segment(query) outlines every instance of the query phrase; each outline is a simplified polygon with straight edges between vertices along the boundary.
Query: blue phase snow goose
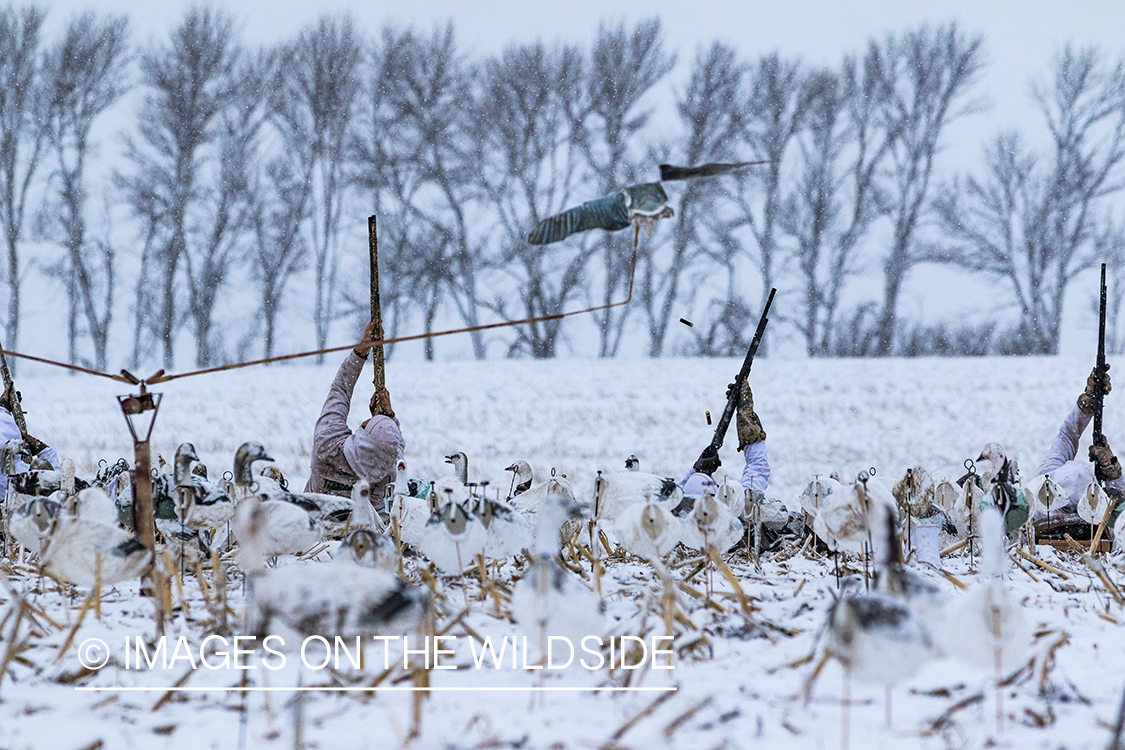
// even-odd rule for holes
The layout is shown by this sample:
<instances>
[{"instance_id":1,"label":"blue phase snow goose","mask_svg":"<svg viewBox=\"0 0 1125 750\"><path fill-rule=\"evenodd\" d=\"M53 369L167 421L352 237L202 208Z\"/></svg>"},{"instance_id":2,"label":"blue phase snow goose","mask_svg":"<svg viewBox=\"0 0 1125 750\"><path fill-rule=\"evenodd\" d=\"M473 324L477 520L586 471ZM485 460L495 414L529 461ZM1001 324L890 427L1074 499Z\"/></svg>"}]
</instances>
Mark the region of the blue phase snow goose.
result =
<instances>
[{"instance_id":1,"label":"blue phase snow goose","mask_svg":"<svg viewBox=\"0 0 1125 750\"><path fill-rule=\"evenodd\" d=\"M630 226L645 227L650 235L656 220L673 217L674 211L668 204L668 197L660 183L664 182L720 175L739 168L766 162L743 162L723 164L707 164L696 167L680 167L660 165L661 181L628 186L608 196L588 201L578 206L541 220L529 235L528 242L534 246L558 242L573 234L594 229L602 229L610 232L622 230Z\"/></svg>"}]
</instances>

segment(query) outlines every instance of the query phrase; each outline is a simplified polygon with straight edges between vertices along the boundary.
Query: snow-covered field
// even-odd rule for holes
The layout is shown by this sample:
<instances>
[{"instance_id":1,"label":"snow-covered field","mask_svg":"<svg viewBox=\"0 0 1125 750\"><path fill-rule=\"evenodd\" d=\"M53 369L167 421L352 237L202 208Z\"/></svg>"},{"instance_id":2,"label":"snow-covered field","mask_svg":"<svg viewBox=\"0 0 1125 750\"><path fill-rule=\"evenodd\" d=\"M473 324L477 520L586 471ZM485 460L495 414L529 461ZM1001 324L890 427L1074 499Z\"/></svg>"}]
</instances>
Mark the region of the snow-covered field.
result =
<instances>
[{"instance_id":1,"label":"snow-covered field","mask_svg":"<svg viewBox=\"0 0 1125 750\"><path fill-rule=\"evenodd\" d=\"M830 559L800 554L765 562L760 573L738 556L731 564L758 610L745 617L725 580L715 574L718 607L708 607L685 591L677 596L692 628L678 639L677 648L705 635L707 644L680 655L673 671L637 671L628 687L677 687L670 698L659 692L433 692L426 703L417 747L731 747L839 748L842 670L832 663L820 674L806 703L801 694L822 623L836 587ZM676 360L389 363L388 384L406 436L409 474L429 477L451 473L442 457L458 449L468 453L470 478L508 489L505 465L524 457L541 480L554 469L574 479L579 493L588 497L597 470L618 470L629 453L637 453L645 470L680 477L711 437L704 413L721 414L723 393L738 361ZM989 440L1003 442L1028 477L1084 384L1091 362L1052 358L1023 359L814 361L761 360L750 376L773 462L772 492L792 498L816 475L839 471L844 478L871 467L891 481L913 464L957 476ZM74 646L55 663L86 595L69 600L21 567L10 583L62 628L40 622L28 632L29 650L14 654L0 688L0 748L297 747L346 748L397 747L411 725L409 693L321 692L249 692L88 692L77 687L170 686L187 674L185 661L164 670L124 670L119 663L123 638L152 634L151 605L136 597L136 585L119 586L103 600L100 622L89 612L73 641L103 637L116 659L93 677L81 675ZM885 729L883 688L855 683L852 689L851 747L1104 747L1125 680L1125 653L1118 644L1124 613L1078 558L1039 547L1038 554L1067 577L1035 569L1035 579L1013 567L1007 585L1022 604L1035 632L1025 657L1038 660L1003 689L1004 728L997 732L991 668L947 657L934 662L893 692L893 727ZM297 487L307 478L310 431L336 367L332 364L251 369L167 383L153 438L155 451L170 459L178 443L191 440L213 473L229 468L235 447L250 438L262 442ZM121 384L24 367L19 376L31 431L76 459L81 474L130 453L129 438L113 395L128 392ZM663 634L660 588L647 564L619 559L603 581L609 634ZM464 669L431 673L434 687L625 687L621 673L567 671L544 678L534 671ZM292 655L285 669L247 671L252 688L336 684L326 672L296 672ZM203 595L190 575L185 584L191 619L179 613L167 632L199 645L207 618ZM521 632L484 600L465 619L475 633L496 638ZM188 676L185 688L236 686L243 672L199 669ZM1112 442L1125 422L1125 406L1112 395L1106 401L1106 429ZM966 556L946 558L947 570L970 587L977 581ZM740 473L733 428L722 456L724 469ZM462 593L449 581L441 583L449 613L460 611ZM458 650L451 663L471 664L469 638L456 627ZM382 671L382 650L371 649L362 686ZM361 380L354 403L358 417L371 391ZM962 595L951 583L935 575L952 599ZM241 609L241 588L233 587L230 605ZM702 590L702 573L690 585Z\"/></svg>"},{"instance_id":2,"label":"snow-covered field","mask_svg":"<svg viewBox=\"0 0 1125 750\"><path fill-rule=\"evenodd\" d=\"M460 449L470 456L470 480L507 481L503 469L518 457L530 461L539 480L555 469L592 486L595 471L621 468L625 457L636 452L645 471L681 477L713 434L704 413L719 418L726 386L739 367L739 361L715 359L572 360L390 363L386 380L406 438L409 473L431 477L451 472L443 457ZM1085 383L1090 362L1056 358L985 358L979 359L861 360L759 360L751 373L756 405L768 435L775 490L782 495L799 492L815 473L851 476L866 467L896 479L909 464L920 463L932 471L958 471L965 458L975 458L987 441L1001 441L1029 474ZM249 438L261 441L288 476L307 479L311 430L337 365L252 368L174 381L153 388L165 395L153 436L153 450L170 460L179 442L192 441L208 466L230 468L235 448ZM114 395L130 392L122 383L37 369L20 380L31 430L77 461L80 471L93 472L99 460L131 455L131 443ZM352 411L357 425L370 396L369 368L357 387ZM731 437L722 451L723 469L737 477L742 468ZM1106 425L1125 424L1125 400L1106 400Z\"/></svg>"}]
</instances>

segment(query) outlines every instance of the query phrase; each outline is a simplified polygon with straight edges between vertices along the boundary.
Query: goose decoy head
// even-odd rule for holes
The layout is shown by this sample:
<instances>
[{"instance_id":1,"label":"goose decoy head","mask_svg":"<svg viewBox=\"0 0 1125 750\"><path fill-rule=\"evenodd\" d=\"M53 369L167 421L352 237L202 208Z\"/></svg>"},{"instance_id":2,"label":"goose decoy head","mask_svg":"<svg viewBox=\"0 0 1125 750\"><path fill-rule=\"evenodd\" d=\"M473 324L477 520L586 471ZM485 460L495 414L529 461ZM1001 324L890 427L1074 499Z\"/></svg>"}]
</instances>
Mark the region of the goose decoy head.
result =
<instances>
[{"instance_id":1,"label":"goose decoy head","mask_svg":"<svg viewBox=\"0 0 1125 750\"><path fill-rule=\"evenodd\" d=\"M379 545L374 533L366 529L354 530L345 543L349 553L355 562L373 567L375 560L375 553Z\"/></svg>"},{"instance_id":2,"label":"goose decoy head","mask_svg":"<svg viewBox=\"0 0 1125 750\"><path fill-rule=\"evenodd\" d=\"M250 486L253 481L251 471L253 461L261 460L274 460L265 450L260 443L251 441L242 444L237 451L234 460L234 481L237 486Z\"/></svg>"},{"instance_id":3,"label":"goose decoy head","mask_svg":"<svg viewBox=\"0 0 1125 750\"><path fill-rule=\"evenodd\" d=\"M719 501L726 505L733 510L736 508L736 493L734 488L731 484L724 483L717 488L716 497Z\"/></svg>"},{"instance_id":4,"label":"goose decoy head","mask_svg":"<svg viewBox=\"0 0 1125 750\"><path fill-rule=\"evenodd\" d=\"M75 465L73 459L66 457L61 460L60 465L60 489L65 497L72 497L75 493Z\"/></svg>"},{"instance_id":5,"label":"goose decoy head","mask_svg":"<svg viewBox=\"0 0 1125 750\"><path fill-rule=\"evenodd\" d=\"M695 521L700 528L711 528L718 520L720 515L719 502L710 494L705 491L703 495L695 505L693 511L693 516Z\"/></svg>"},{"instance_id":6,"label":"goose decoy head","mask_svg":"<svg viewBox=\"0 0 1125 750\"><path fill-rule=\"evenodd\" d=\"M643 532L653 541L661 537L667 528L667 523L659 508L650 504L643 509L640 519L640 525Z\"/></svg>"},{"instance_id":7,"label":"goose decoy head","mask_svg":"<svg viewBox=\"0 0 1125 750\"><path fill-rule=\"evenodd\" d=\"M59 514L60 508L59 504L53 501L43 498L35 498L32 502L31 515L34 523L40 534L46 533L50 528Z\"/></svg>"},{"instance_id":8,"label":"goose decoy head","mask_svg":"<svg viewBox=\"0 0 1125 750\"><path fill-rule=\"evenodd\" d=\"M640 471L639 459L636 454L632 454L625 459L625 468L629 471Z\"/></svg>"},{"instance_id":9,"label":"goose decoy head","mask_svg":"<svg viewBox=\"0 0 1125 750\"><path fill-rule=\"evenodd\" d=\"M491 523L495 516L495 504L485 498L481 498L477 503L474 510L474 514L486 529L490 528Z\"/></svg>"},{"instance_id":10,"label":"goose decoy head","mask_svg":"<svg viewBox=\"0 0 1125 750\"><path fill-rule=\"evenodd\" d=\"M456 452L451 455L446 456L445 462L453 465L455 468L462 483L467 485L468 481L468 474L467 470L468 460L466 454L462 452Z\"/></svg>"},{"instance_id":11,"label":"goose decoy head","mask_svg":"<svg viewBox=\"0 0 1125 750\"><path fill-rule=\"evenodd\" d=\"M441 521L450 535L457 537L463 535L466 531L469 520L468 513L458 503L448 503L442 513Z\"/></svg>"},{"instance_id":12,"label":"goose decoy head","mask_svg":"<svg viewBox=\"0 0 1125 750\"><path fill-rule=\"evenodd\" d=\"M276 465L266 465L260 473L262 477L267 477L275 481L285 490L288 486L288 485L283 473Z\"/></svg>"},{"instance_id":13,"label":"goose decoy head","mask_svg":"<svg viewBox=\"0 0 1125 750\"><path fill-rule=\"evenodd\" d=\"M988 461L999 464L1003 462L1005 458L1005 451L1003 446L997 442L989 442L984 448L976 460L977 462Z\"/></svg>"},{"instance_id":14,"label":"goose decoy head","mask_svg":"<svg viewBox=\"0 0 1125 750\"><path fill-rule=\"evenodd\" d=\"M514 472L514 479L513 496L518 495L530 489L533 479L533 473L529 463L524 460L518 460L504 470Z\"/></svg>"},{"instance_id":15,"label":"goose decoy head","mask_svg":"<svg viewBox=\"0 0 1125 750\"><path fill-rule=\"evenodd\" d=\"M752 515L754 508L759 507L766 500L765 492L757 488L751 489L747 488L744 493L743 501L744 507L743 515L748 518Z\"/></svg>"},{"instance_id":16,"label":"goose decoy head","mask_svg":"<svg viewBox=\"0 0 1125 750\"><path fill-rule=\"evenodd\" d=\"M191 486L190 471L190 465L200 460L192 443L184 442L178 447L175 455L174 474L175 486L182 487Z\"/></svg>"}]
</instances>

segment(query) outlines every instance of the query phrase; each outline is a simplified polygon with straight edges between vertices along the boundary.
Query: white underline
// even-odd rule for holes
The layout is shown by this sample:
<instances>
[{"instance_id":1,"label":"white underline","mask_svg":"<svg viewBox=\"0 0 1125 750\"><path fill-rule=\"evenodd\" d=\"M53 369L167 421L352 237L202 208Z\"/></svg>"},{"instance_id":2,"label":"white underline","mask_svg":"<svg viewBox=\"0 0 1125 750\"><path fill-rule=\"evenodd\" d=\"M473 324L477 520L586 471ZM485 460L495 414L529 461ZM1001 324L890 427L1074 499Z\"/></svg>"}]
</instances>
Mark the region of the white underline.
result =
<instances>
[{"instance_id":1,"label":"white underline","mask_svg":"<svg viewBox=\"0 0 1125 750\"><path fill-rule=\"evenodd\" d=\"M577 692L581 691L592 692L602 691L617 692L662 692L677 691L678 687L467 687L442 686L438 687L394 686L365 687L361 686L315 686L295 687L277 686L181 687L141 686L119 687L101 687L82 686L73 688L78 691L111 692L216 692L261 692L284 691L319 692L341 692L350 691L363 692L386 691L411 692L438 692L442 691L487 692Z\"/></svg>"}]
</instances>

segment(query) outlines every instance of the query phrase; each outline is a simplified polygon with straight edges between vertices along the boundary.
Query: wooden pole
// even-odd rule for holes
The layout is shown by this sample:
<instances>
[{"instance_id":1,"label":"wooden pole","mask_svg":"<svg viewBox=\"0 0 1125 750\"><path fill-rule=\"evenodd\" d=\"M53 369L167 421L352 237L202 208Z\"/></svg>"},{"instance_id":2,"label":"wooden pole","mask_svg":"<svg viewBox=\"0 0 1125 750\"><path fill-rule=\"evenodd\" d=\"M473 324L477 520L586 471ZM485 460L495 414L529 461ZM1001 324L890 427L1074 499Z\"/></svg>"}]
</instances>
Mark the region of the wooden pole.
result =
<instances>
[{"instance_id":1,"label":"wooden pole","mask_svg":"<svg viewBox=\"0 0 1125 750\"><path fill-rule=\"evenodd\" d=\"M371 320L377 323L377 330L381 330L382 326L379 286L377 229L377 216L371 215L368 219L370 263L370 292ZM372 349L374 370L373 381L376 394L386 390L385 381L385 364L383 347L381 343L375 345ZM377 400L375 409L382 414L382 408Z\"/></svg>"}]
</instances>

